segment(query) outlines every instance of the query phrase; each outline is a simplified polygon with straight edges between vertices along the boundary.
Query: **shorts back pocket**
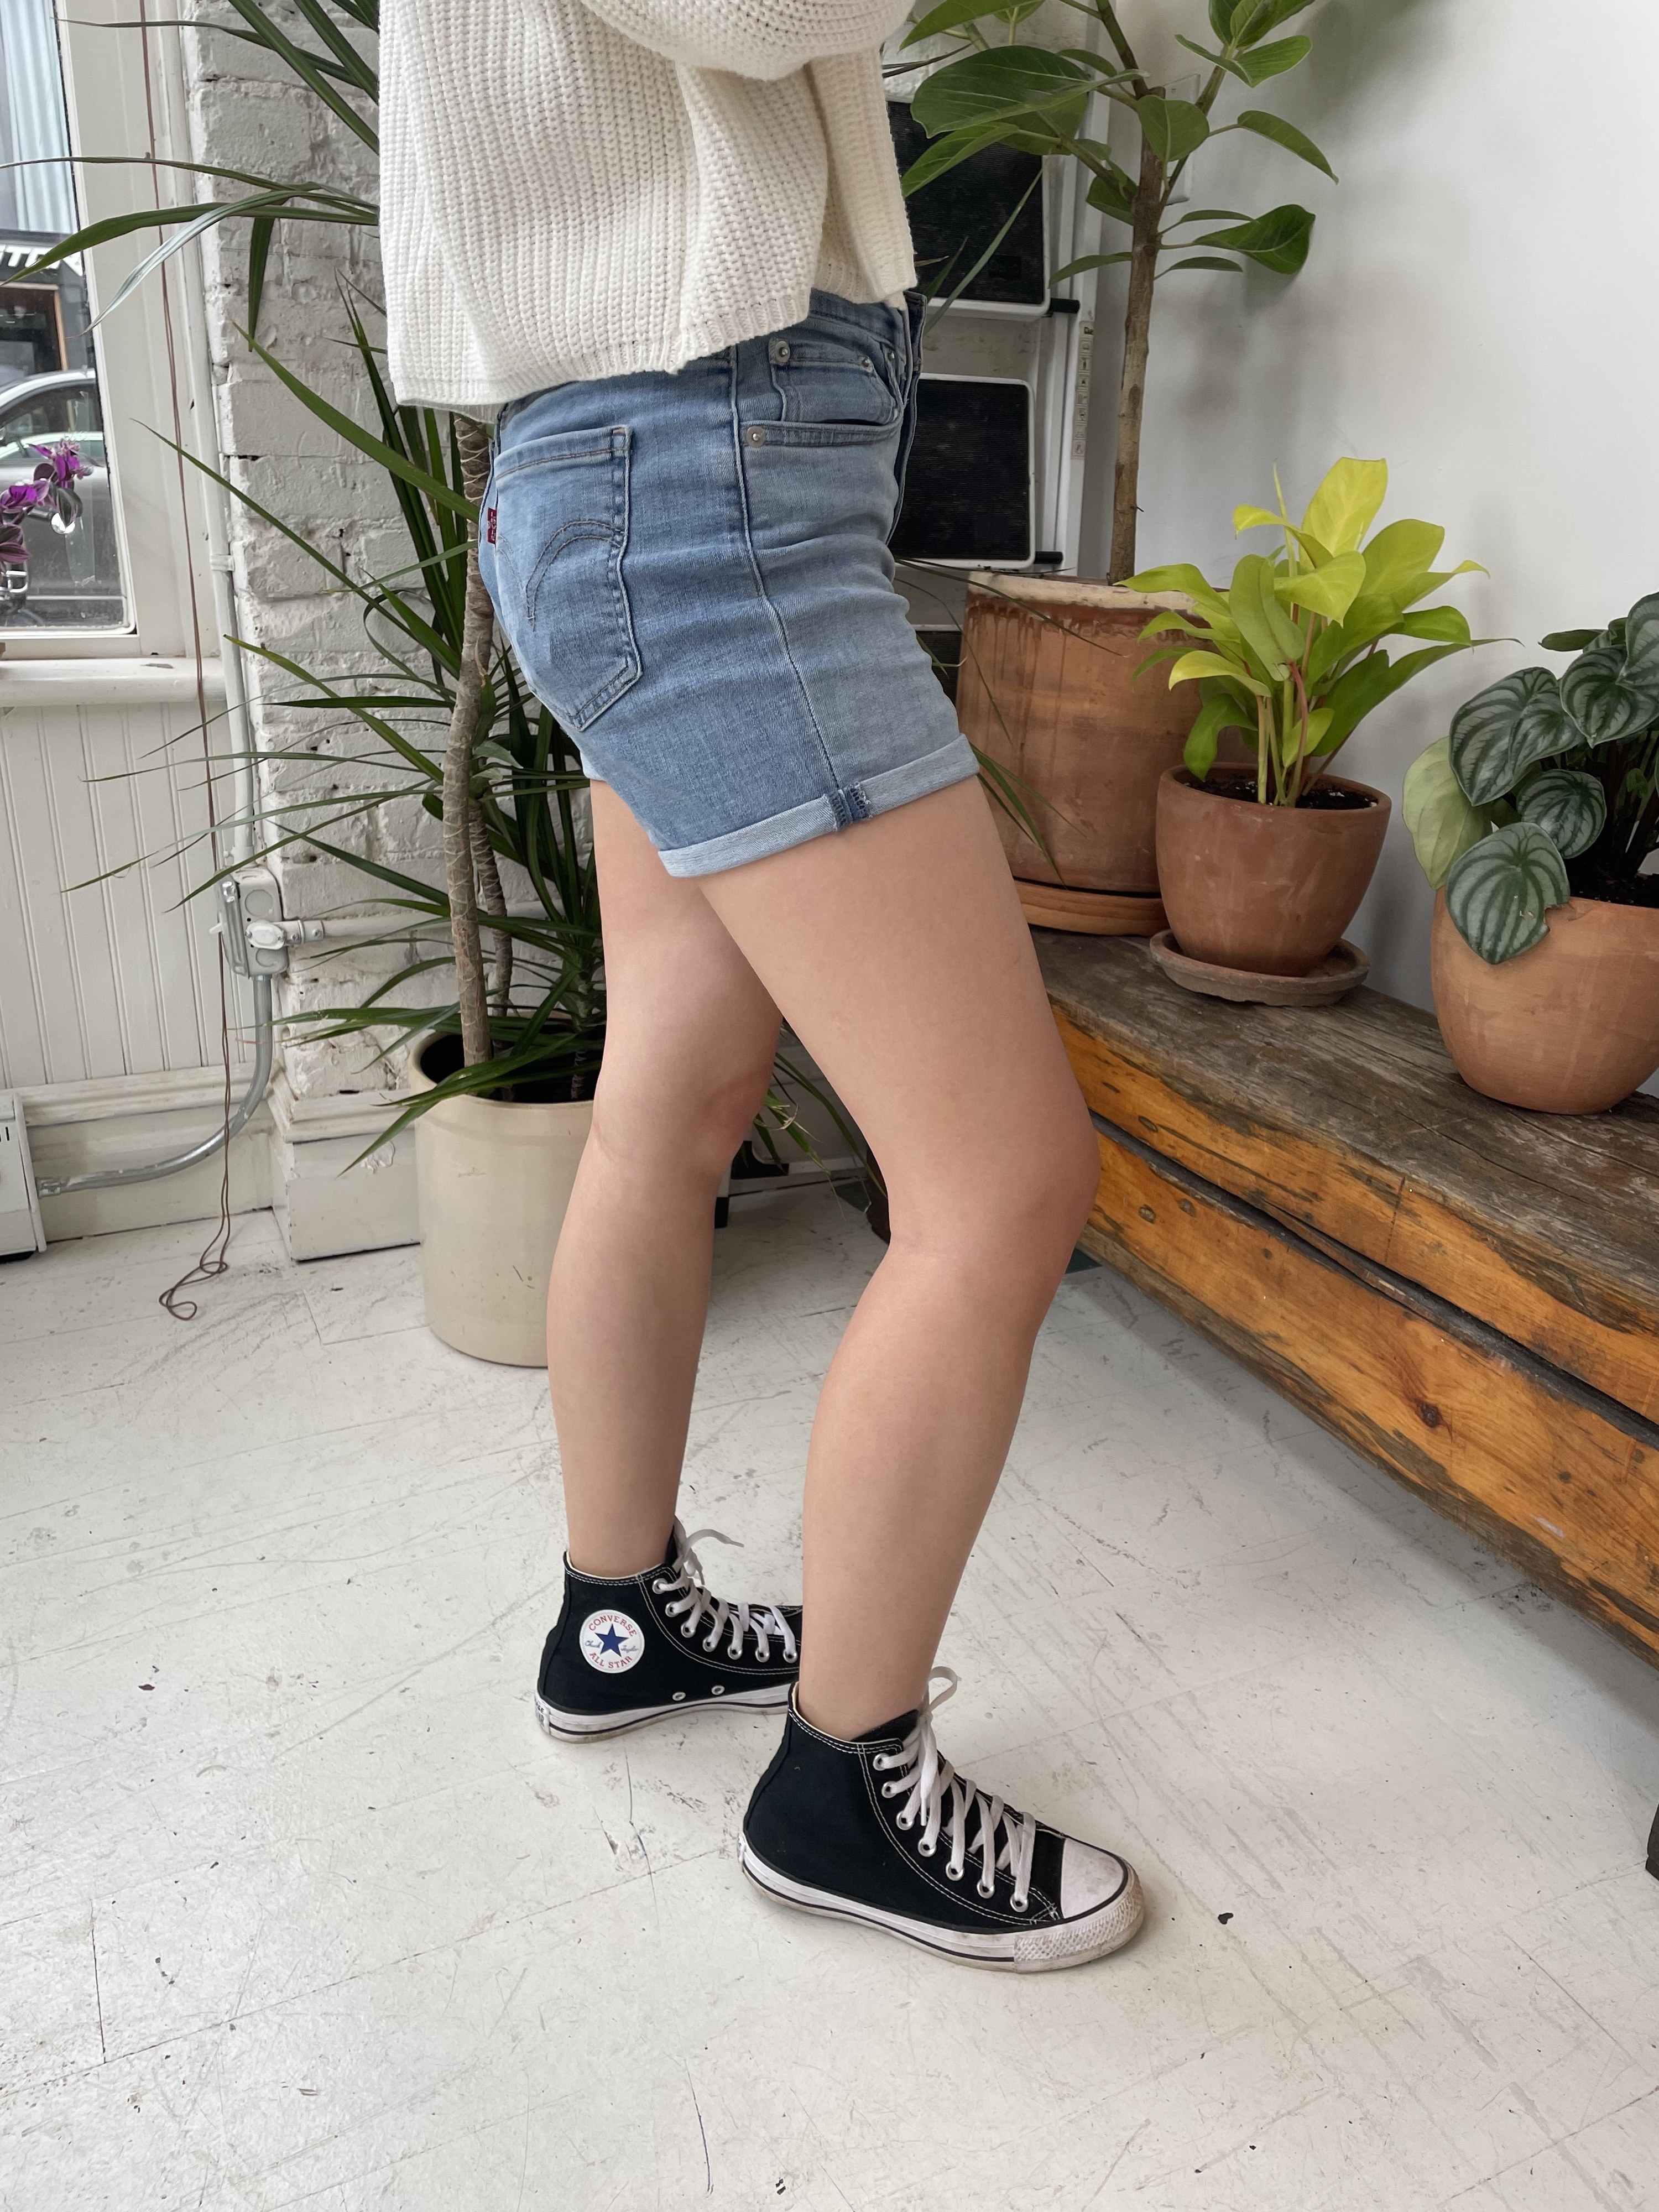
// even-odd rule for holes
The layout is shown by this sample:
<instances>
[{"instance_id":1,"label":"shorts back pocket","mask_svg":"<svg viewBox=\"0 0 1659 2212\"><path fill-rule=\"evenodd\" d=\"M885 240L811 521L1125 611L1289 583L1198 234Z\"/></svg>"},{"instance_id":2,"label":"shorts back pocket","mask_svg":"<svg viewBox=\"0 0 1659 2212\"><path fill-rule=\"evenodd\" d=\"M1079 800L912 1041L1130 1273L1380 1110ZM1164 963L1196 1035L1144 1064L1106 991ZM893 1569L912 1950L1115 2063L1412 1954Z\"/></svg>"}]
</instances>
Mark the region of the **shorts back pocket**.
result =
<instances>
[{"instance_id":1,"label":"shorts back pocket","mask_svg":"<svg viewBox=\"0 0 1659 2212\"><path fill-rule=\"evenodd\" d=\"M617 428L546 435L510 449L498 459L485 498L479 559L504 631L532 688L574 734L585 731L640 678L641 666L623 573L629 520L629 432Z\"/></svg>"}]
</instances>

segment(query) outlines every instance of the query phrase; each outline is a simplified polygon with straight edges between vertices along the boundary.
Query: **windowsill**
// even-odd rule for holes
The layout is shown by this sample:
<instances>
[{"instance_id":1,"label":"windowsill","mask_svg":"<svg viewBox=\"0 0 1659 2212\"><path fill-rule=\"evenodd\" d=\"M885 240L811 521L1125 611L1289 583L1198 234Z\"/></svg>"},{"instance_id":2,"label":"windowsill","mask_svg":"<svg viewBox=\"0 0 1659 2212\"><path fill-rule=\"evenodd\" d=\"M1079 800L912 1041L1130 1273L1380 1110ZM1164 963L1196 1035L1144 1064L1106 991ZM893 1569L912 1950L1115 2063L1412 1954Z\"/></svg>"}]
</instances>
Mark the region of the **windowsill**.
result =
<instances>
[{"instance_id":1,"label":"windowsill","mask_svg":"<svg viewBox=\"0 0 1659 2212\"><path fill-rule=\"evenodd\" d=\"M92 657L64 659L15 659L9 654L0 659L0 706L46 708L86 703L108 706L194 704L198 692L197 668L193 659ZM224 698L223 665L216 659L204 660L201 674L208 696L216 701Z\"/></svg>"}]
</instances>

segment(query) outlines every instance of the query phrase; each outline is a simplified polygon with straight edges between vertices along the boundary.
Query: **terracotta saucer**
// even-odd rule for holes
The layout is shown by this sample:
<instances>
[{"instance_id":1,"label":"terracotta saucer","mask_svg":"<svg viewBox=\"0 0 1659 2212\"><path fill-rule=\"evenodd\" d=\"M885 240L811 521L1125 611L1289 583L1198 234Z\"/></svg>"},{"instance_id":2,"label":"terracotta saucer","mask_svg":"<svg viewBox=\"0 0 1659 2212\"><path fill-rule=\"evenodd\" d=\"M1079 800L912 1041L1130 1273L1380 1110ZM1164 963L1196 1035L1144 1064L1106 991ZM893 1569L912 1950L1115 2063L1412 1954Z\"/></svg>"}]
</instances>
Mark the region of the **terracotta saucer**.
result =
<instances>
[{"instance_id":1,"label":"terracotta saucer","mask_svg":"<svg viewBox=\"0 0 1659 2212\"><path fill-rule=\"evenodd\" d=\"M1149 936L1167 928L1167 917L1161 899L1155 896L1141 896L1078 890L1016 878L1022 911L1029 926L1074 933Z\"/></svg>"},{"instance_id":2,"label":"terracotta saucer","mask_svg":"<svg viewBox=\"0 0 1659 2212\"><path fill-rule=\"evenodd\" d=\"M1170 931L1165 927L1150 939L1150 954L1171 981L1193 993L1237 1002L1298 1007L1333 1005L1367 979L1370 963L1366 953L1344 939L1309 974L1300 976L1269 975L1228 968L1190 957L1180 951Z\"/></svg>"}]
</instances>

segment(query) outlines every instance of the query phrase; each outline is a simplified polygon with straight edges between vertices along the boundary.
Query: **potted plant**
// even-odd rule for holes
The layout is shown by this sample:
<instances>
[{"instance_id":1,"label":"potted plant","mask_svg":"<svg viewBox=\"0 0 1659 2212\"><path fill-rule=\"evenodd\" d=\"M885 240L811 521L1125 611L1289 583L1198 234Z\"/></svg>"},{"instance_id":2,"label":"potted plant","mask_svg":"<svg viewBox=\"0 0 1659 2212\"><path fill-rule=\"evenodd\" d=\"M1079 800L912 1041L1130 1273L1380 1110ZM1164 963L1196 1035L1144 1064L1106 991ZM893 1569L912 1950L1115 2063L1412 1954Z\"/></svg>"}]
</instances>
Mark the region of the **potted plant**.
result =
<instances>
[{"instance_id":1,"label":"potted plant","mask_svg":"<svg viewBox=\"0 0 1659 2212\"><path fill-rule=\"evenodd\" d=\"M1429 747L1407 775L1402 809L1424 871L1437 894L1431 954L1436 1012L1452 1060L1470 1087L1509 1103L1553 1113L1597 1113L1616 1104L1659 1069L1659 875L1644 871L1659 846L1659 593L1601 630L1551 634L1543 648L1577 655L1559 678L1544 666L1522 669L1488 687L1457 711L1449 737Z\"/></svg>"},{"instance_id":2,"label":"potted plant","mask_svg":"<svg viewBox=\"0 0 1659 2212\"><path fill-rule=\"evenodd\" d=\"M1043 836L1012 811L1000 815L1004 842L1030 918L1064 928L1150 932L1160 927L1154 822L1160 776L1178 762L1197 700L1137 686L1148 601L1134 586L1142 428L1155 289L1179 272L1241 273L1247 264L1291 276L1306 262L1315 217L1305 207L1285 204L1254 218L1235 209L1188 208L1181 200L1192 157L1207 143L1238 131L1266 139L1334 179L1327 157L1300 129L1249 98L1263 84L1297 68L1312 50L1306 34L1274 35L1315 0L1207 0L1207 22L1194 6L1179 42L1205 65L1193 99L1176 98L1143 67L1112 0L1073 1L1097 25L1102 52L1030 41L1024 30L1036 0L997 9L946 0L921 15L904 45L948 38L943 59L913 94L912 114L933 141L905 175L911 194L994 144L1074 160L1087 173L1087 203L1127 234L1127 244L1066 263L1054 283L1118 264L1127 267L1109 580L975 576L965 615L960 697L964 732L977 748L1040 798ZM1139 146L1133 173L1085 131L1096 97L1133 124ZM1222 96L1243 93L1246 104L1223 123Z\"/></svg>"},{"instance_id":3,"label":"potted plant","mask_svg":"<svg viewBox=\"0 0 1659 2212\"><path fill-rule=\"evenodd\" d=\"M437 1334L465 1351L510 1364L544 1364L545 1286L603 1054L605 1017L599 910L578 751L550 711L535 700L499 641L477 561L477 507L487 471L487 433L466 418L394 404L356 299L344 301L372 427L343 414L257 339L264 281L276 228L292 220L323 220L372 229L379 216L373 201L324 183L264 178L185 162L161 165L248 187L234 198L134 211L55 242L33 264L45 268L112 236L177 225L127 279L111 307L212 223L239 218L250 223L246 337L252 351L311 415L385 473L399 503L410 558L392 573L365 576L325 552L227 476L207 470L225 491L317 565L322 586L357 603L369 653L357 674L324 676L270 648L239 641L288 682L279 705L355 725L365 744L332 798L266 796L258 823L258 860L299 843L356 871L391 917L327 926L333 951L394 951L394 970L364 1004L290 1007L287 1024L321 1039L370 1034L381 1054L408 1047L410 1103L368 1151L415 1122L427 1318ZM305 84L343 128L373 146L379 75L361 35L378 27L379 0L306 0L306 21L319 45L304 47L255 0L237 0L242 21L224 33L260 48ZM338 841L379 809L412 799L443 824L444 880L437 884ZM855 1154L862 1147L835 1103L787 1053L780 1055L756 1139L775 1160L780 1137L811 1155L797 1096L815 1099ZM47 455L52 481L9 506L31 507L50 495L66 515L80 465ZM277 787L289 763L315 769L315 751L303 740L260 750ZM16 514L0 515L0 555L12 566Z\"/></svg>"},{"instance_id":4,"label":"potted plant","mask_svg":"<svg viewBox=\"0 0 1659 2212\"><path fill-rule=\"evenodd\" d=\"M1226 587L1213 587L1193 565L1155 568L1135 580L1142 590L1186 592L1193 611L1158 613L1143 635L1177 634L1154 658L1173 659L1169 683L1195 685L1201 701L1179 767L1164 773L1158 798L1158 866L1176 946L1190 961L1264 977L1304 977L1334 951L1364 896L1380 854L1390 809L1382 792L1330 775L1330 765L1364 717L1424 669L1476 643L1460 610L1419 604L1474 563L1437 571L1444 531L1423 520L1400 520L1369 536L1387 493L1387 463L1343 459L1327 474L1298 525L1291 521L1280 491L1278 511L1243 505L1234 514L1237 532L1269 526L1282 535L1283 552L1241 557ZM1254 766L1218 765L1219 743L1233 732L1255 752ZM1394 637L1421 641L1395 659L1382 648Z\"/></svg>"}]
</instances>

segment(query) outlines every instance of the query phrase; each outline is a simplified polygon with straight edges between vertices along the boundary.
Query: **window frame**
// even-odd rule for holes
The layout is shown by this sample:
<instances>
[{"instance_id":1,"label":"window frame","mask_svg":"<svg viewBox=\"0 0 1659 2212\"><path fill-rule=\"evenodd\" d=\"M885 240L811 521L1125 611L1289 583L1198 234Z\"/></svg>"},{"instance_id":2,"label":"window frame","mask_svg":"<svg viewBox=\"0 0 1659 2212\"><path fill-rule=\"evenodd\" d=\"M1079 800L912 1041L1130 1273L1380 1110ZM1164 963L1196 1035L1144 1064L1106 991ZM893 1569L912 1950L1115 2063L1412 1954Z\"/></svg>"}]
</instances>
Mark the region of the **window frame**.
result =
<instances>
[{"instance_id":1,"label":"window frame","mask_svg":"<svg viewBox=\"0 0 1659 2212\"><path fill-rule=\"evenodd\" d=\"M186 463L182 504L174 434L164 288L154 276L92 332L129 626L120 629L1 629L6 662L61 663L194 656L197 615L204 656L216 659L220 645L205 564L208 483ZM154 203L152 179L158 176L164 204L208 197L189 172L152 172L141 39L149 37L157 149L163 158L190 159L177 32L157 26L144 33L131 27L131 0L55 0L80 222L85 225ZM197 257L191 250L167 263L182 441L218 466ZM143 231L96 248L82 257L94 317L161 237L160 231ZM82 160L88 149L118 160Z\"/></svg>"}]
</instances>

